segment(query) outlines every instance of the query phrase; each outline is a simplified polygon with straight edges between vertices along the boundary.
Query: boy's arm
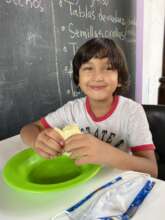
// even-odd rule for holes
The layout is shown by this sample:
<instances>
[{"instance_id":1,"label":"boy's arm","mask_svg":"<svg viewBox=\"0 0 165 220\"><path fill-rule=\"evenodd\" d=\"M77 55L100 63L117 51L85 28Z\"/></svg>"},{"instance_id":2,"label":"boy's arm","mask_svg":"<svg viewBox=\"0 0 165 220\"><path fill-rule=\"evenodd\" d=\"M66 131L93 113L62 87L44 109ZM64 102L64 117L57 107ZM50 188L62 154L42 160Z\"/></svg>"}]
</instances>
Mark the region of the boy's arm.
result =
<instances>
[{"instance_id":1,"label":"boy's arm","mask_svg":"<svg viewBox=\"0 0 165 220\"><path fill-rule=\"evenodd\" d=\"M35 145L35 141L40 132L44 130L45 129L41 123L40 121L35 121L37 122L34 122L24 126L21 130L20 133L22 139L24 143L32 147L36 146Z\"/></svg>"},{"instance_id":2,"label":"boy's arm","mask_svg":"<svg viewBox=\"0 0 165 220\"><path fill-rule=\"evenodd\" d=\"M149 150L133 152L133 155L131 155L116 148L112 146L110 146L109 151L110 149L109 159L110 165L111 165L117 168L125 170L132 170L151 174L151 176L156 177L157 177L158 173L157 166L156 158L155 157L154 150Z\"/></svg>"},{"instance_id":3,"label":"boy's arm","mask_svg":"<svg viewBox=\"0 0 165 220\"><path fill-rule=\"evenodd\" d=\"M65 143L65 151L70 153L71 154L71 158L75 159L75 163L79 165L82 164L91 163L98 164L115 167L116 168L126 170L132 170L151 174L152 176L157 177L157 166L155 157L154 152L154 150L147 150L135 152L133 152L133 155L130 154L112 146L111 144L107 143L106 143L91 135L87 134L78 134L80 135L75 135L67 139Z\"/></svg>"},{"instance_id":4,"label":"boy's arm","mask_svg":"<svg viewBox=\"0 0 165 220\"><path fill-rule=\"evenodd\" d=\"M133 155L139 158L142 158L150 164L151 165L149 165L152 171L151 175L155 177L159 176L158 175L158 170L157 163L154 150L147 150L145 151L141 151L133 152ZM150 173L147 169L143 172ZM144 169L144 165L142 163L142 165Z\"/></svg>"}]
</instances>

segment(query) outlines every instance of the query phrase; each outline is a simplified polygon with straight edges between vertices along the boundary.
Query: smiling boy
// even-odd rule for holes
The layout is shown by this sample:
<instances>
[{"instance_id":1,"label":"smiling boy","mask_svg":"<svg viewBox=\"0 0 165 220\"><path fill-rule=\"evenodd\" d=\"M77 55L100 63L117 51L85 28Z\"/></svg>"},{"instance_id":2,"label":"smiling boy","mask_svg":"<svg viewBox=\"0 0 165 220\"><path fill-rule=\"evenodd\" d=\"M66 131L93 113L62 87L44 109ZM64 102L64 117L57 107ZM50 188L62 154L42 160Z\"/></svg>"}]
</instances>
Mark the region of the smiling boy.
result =
<instances>
[{"instance_id":1,"label":"smiling boy","mask_svg":"<svg viewBox=\"0 0 165 220\"><path fill-rule=\"evenodd\" d=\"M59 155L64 151L69 152L72 159L74 159L76 164L84 164L88 163L114 167L126 170L131 170L148 173L156 177L157 175L157 166L154 151L155 147L152 141L152 138L147 119L141 105L132 100L121 95L124 90L129 86L129 77L128 70L124 55L121 49L117 46L113 40L106 38L95 38L88 41L79 48L73 59L73 79L75 83L81 90L84 93L85 97L70 101L60 108L44 117L39 121L30 124L23 127L21 131L21 135L24 142L32 147L42 156L46 158L51 158ZM73 123L78 125L83 133L74 135L65 140L52 128L56 127L61 128Z\"/></svg>"}]
</instances>

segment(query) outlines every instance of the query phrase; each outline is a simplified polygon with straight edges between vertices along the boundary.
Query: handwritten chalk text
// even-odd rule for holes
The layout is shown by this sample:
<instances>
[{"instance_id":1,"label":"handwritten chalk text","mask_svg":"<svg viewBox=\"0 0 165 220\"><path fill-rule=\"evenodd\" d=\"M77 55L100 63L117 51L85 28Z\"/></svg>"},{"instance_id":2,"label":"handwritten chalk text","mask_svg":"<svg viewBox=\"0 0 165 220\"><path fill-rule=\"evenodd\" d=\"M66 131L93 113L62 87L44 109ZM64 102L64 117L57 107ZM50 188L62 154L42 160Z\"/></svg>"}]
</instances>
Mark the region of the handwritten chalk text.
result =
<instances>
[{"instance_id":1,"label":"handwritten chalk text","mask_svg":"<svg viewBox=\"0 0 165 220\"><path fill-rule=\"evenodd\" d=\"M114 27L116 28L113 30L105 30L97 29L97 30L91 25L89 25L89 27L83 30L75 28L73 23L69 23L68 26L68 31L70 34L70 38L73 39L84 39L82 38L86 39L96 37L102 37L113 38L117 38L121 40L125 40L126 38L126 32L124 31L119 31L118 27Z\"/></svg>"},{"instance_id":2,"label":"handwritten chalk text","mask_svg":"<svg viewBox=\"0 0 165 220\"><path fill-rule=\"evenodd\" d=\"M109 1L111 0L91 0L91 4L90 7L95 7L96 3L97 3L103 6L107 7L108 6L110 2Z\"/></svg>"},{"instance_id":3,"label":"handwritten chalk text","mask_svg":"<svg viewBox=\"0 0 165 220\"><path fill-rule=\"evenodd\" d=\"M72 2L67 2L69 5L69 12L71 16L75 16L81 18L85 19L83 18L94 20L96 19L95 12L95 11L88 8L86 4L85 7L82 8L79 4L79 6L75 8L74 4L70 3Z\"/></svg>"},{"instance_id":4,"label":"handwritten chalk text","mask_svg":"<svg viewBox=\"0 0 165 220\"><path fill-rule=\"evenodd\" d=\"M37 9L41 10L40 11L40 12L44 12L44 9L42 5L42 0L6 0L4 1L8 4L13 4L18 7L23 7L21 8L26 7Z\"/></svg>"}]
</instances>

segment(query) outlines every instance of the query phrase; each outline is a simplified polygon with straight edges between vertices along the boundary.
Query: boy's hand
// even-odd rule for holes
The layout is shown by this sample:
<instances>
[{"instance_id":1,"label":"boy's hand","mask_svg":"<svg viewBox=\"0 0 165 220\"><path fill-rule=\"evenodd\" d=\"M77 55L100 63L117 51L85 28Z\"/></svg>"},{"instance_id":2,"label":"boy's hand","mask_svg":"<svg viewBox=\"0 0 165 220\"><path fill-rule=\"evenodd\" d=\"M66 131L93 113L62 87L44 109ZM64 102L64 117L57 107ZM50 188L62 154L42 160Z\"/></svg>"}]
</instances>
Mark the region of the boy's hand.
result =
<instances>
[{"instance_id":1,"label":"boy's hand","mask_svg":"<svg viewBox=\"0 0 165 220\"><path fill-rule=\"evenodd\" d=\"M71 155L69 156L73 159L75 159L76 164L80 165L81 164L85 164L87 163L104 165L106 164L108 160L108 156L111 150L111 145L104 142L93 136L89 134L77 134L68 138L65 142L65 147L64 149L65 151L70 153Z\"/></svg>"},{"instance_id":2,"label":"boy's hand","mask_svg":"<svg viewBox=\"0 0 165 220\"><path fill-rule=\"evenodd\" d=\"M62 136L52 128L48 128L40 132L36 139L34 144L34 148L38 154L39 154L43 157L47 159L49 159L56 156L61 154L63 152L64 140Z\"/></svg>"}]
</instances>

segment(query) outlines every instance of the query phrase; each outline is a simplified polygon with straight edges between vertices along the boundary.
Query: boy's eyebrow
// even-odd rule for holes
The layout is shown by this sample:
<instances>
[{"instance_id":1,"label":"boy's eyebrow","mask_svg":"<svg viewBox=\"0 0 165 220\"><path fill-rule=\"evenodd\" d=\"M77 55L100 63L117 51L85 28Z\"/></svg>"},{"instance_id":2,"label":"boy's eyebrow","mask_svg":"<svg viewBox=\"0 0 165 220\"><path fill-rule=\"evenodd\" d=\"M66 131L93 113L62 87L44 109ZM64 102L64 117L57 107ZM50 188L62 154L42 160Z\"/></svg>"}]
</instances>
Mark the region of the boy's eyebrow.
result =
<instances>
[{"instance_id":1,"label":"boy's eyebrow","mask_svg":"<svg viewBox=\"0 0 165 220\"><path fill-rule=\"evenodd\" d=\"M109 61L108 61L103 64L103 65L112 66L111 62Z\"/></svg>"}]
</instances>

